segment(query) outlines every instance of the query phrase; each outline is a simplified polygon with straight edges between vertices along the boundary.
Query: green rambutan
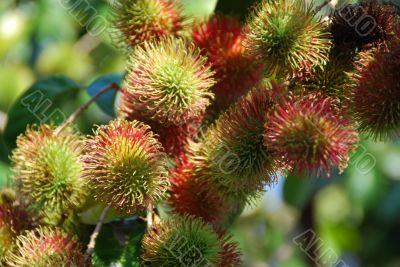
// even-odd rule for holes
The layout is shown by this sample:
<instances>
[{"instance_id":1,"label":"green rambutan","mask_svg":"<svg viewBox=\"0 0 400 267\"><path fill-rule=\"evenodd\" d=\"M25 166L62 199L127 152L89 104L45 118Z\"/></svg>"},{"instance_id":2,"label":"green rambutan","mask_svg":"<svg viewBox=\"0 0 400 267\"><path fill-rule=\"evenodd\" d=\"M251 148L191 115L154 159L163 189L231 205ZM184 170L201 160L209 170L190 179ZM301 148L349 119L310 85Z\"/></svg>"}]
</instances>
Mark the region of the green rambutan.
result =
<instances>
[{"instance_id":1,"label":"green rambutan","mask_svg":"<svg viewBox=\"0 0 400 267\"><path fill-rule=\"evenodd\" d=\"M265 186L273 184L276 180L275 171L276 173L275 163L270 150L263 142L264 127L268 114L274 108L274 101L271 96L272 91L277 89L278 85L273 85L273 88L257 87L250 91L249 94L241 99L227 111L209 128L201 142L191 145L191 155L188 157L194 166L194 171L201 179L206 180L217 186L220 192L228 199L236 201L241 200L248 201L254 196L258 196Z\"/></svg>"},{"instance_id":2,"label":"green rambutan","mask_svg":"<svg viewBox=\"0 0 400 267\"><path fill-rule=\"evenodd\" d=\"M346 105L351 95L351 89L348 85L350 81L348 73L354 69L352 62L352 57L345 54L340 54L332 53L329 58L329 59L325 64L316 66L310 74L303 77L299 78L296 84L297 89L301 91L305 89L310 92L320 93L325 96L330 97L338 101L338 104L342 105Z\"/></svg>"},{"instance_id":3,"label":"green rambutan","mask_svg":"<svg viewBox=\"0 0 400 267\"><path fill-rule=\"evenodd\" d=\"M153 41L157 41L165 37L174 36L176 37L184 35L186 30L188 31L191 21L182 14L182 7L180 1L168 0L118 0L113 2L115 17L114 22L114 26L120 33L122 40L130 46L134 47L138 45L142 45L146 42Z\"/></svg>"},{"instance_id":4,"label":"green rambutan","mask_svg":"<svg viewBox=\"0 0 400 267\"><path fill-rule=\"evenodd\" d=\"M160 223L153 228L144 238L142 248L143 251L142 256L145 266L163 266L167 267L186 266L221 266L222 257L227 246L231 241L225 237L221 237L208 225L199 219L187 216L175 216L166 221ZM224 266L239 266L234 265L235 261Z\"/></svg>"},{"instance_id":5,"label":"green rambutan","mask_svg":"<svg viewBox=\"0 0 400 267\"><path fill-rule=\"evenodd\" d=\"M213 74L207 66L205 66L206 59L201 56L199 50L185 41L176 39L169 38L163 40L156 44L152 43L147 43L135 50L130 60L130 65L125 87L122 91L120 110L122 116L129 119L138 119L142 118L166 125L181 125L186 123L193 119L202 115L214 96L209 89L214 85Z\"/></svg>"},{"instance_id":6,"label":"green rambutan","mask_svg":"<svg viewBox=\"0 0 400 267\"><path fill-rule=\"evenodd\" d=\"M334 165L338 166L340 171L344 170L348 163L350 151L355 149L358 139L358 135L347 120L336 107L332 99L315 94L288 97L269 118L266 124L265 142L274 151L274 155L282 164L284 168L300 173L304 171L310 174L316 173L318 175L324 171L329 173Z\"/></svg>"},{"instance_id":7,"label":"green rambutan","mask_svg":"<svg viewBox=\"0 0 400 267\"><path fill-rule=\"evenodd\" d=\"M79 209L86 200L87 191L81 178L82 165L79 159L83 148L83 139L70 128L65 128L55 136L55 126L45 125L39 126L33 126L27 129L24 135L20 135L17 140L17 147L12 154L12 167L14 176L19 190L25 197L27 202L37 211L43 211L46 215L58 217L62 214L66 212Z\"/></svg>"},{"instance_id":8,"label":"green rambutan","mask_svg":"<svg viewBox=\"0 0 400 267\"><path fill-rule=\"evenodd\" d=\"M7 256L7 262L9 267L45 267L76 266L81 267L90 266L87 262L82 252L80 247L74 238L68 236L68 235L57 229L43 228L38 228L38 229L26 232L17 238L17 250Z\"/></svg>"},{"instance_id":9,"label":"green rambutan","mask_svg":"<svg viewBox=\"0 0 400 267\"><path fill-rule=\"evenodd\" d=\"M275 1L263 0L259 5L255 7L247 23L247 31L245 44L250 54L260 59L265 63L268 74L275 74L281 77L296 74L301 71L309 71L316 65L323 64L327 59L330 48L329 34L323 30L323 24L315 18L315 12L312 5L304 0L283 0Z\"/></svg>"},{"instance_id":10,"label":"green rambutan","mask_svg":"<svg viewBox=\"0 0 400 267\"><path fill-rule=\"evenodd\" d=\"M132 213L144 211L150 205L154 205L164 193L169 185L167 178L165 155L161 145L150 130L150 127L137 121L130 122L123 120L113 120L107 125L99 126L92 137L88 137L86 145L86 152L82 157L84 164L83 177L89 182L89 186L93 189L95 198L109 205L122 212L128 213Z\"/></svg>"},{"instance_id":11,"label":"green rambutan","mask_svg":"<svg viewBox=\"0 0 400 267\"><path fill-rule=\"evenodd\" d=\"M382 139L387 137L400 136L400 87L399 80L400 58L400 42L396 41L389 44L388 49L374 49L370 51L361 53L360 59L355 65L358 72L350 74L354 83L352 98L352 106L359 129L363 132L377 139Z\"/></svg>"}]
</instances>

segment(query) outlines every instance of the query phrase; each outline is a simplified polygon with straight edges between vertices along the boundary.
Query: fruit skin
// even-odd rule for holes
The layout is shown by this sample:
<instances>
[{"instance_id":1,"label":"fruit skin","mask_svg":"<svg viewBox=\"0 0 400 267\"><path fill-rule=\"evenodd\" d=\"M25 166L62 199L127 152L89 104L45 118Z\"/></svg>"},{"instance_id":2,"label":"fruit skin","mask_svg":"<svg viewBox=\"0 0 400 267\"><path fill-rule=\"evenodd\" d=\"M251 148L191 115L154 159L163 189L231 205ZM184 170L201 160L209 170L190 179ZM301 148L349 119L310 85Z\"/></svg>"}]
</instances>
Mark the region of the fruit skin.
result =
<instances>
[{"instance_id":1,"label":"fruit skin","mask_svg":"<svg viewBox=\"0 0 400 267\"><path fill-rule=\"evenodd\" d=\"M276 75L284 79L288 75L296 75L300 72L310 72L314 66L322 64L326 61L330 48L329 33L323 30L323 23L315 19L315 12L312 5L302 0L287 0L275 1L263 0L259 5L255 7L247 22L247 27L246 40L245 44L250 54L259 59L265 64L267 73Z\"/></svg>"},{"instance_id":2,"label":"fruit skin","mask_svg":"<svg viewBox=\"0 0 400 267\"><path fill-rule=\"evenodd\" d=\"M182 154L179 159L177 164L170 173L170 179L171 185L169 197L167 201L168 206L176 213L180 215L190 215L203 220L216 226L224 218L231 208L218 191L218 188L196 176L193 169L194 167L185 154Z\"/></svg>"},{"instance_id":3,"label":"fruit skin","mask_svg":"<svg viewBox=\"0 0 400 267\"><path fill-rule=\"evenodd\" d=\"M117 39L122 40L122 43L126 43L129 47L134 48L150 41L158 41L164 37L173 36L177 37L186 35L190 25L190 20L182 15L182 6L180 1L166 0L118 0L113 3L115 16L114 21L114 27L117 31Z\"/></svg>"},{"instance_id":4,"label":"fruit skin","mask_svg":"<svg viewBox=\"0 0 400 267\"><path fill-rule=\"evenodd\" d=\"M130 122L118 119L112 121L107 125L99 126L95 131L93 136L88 137L85 148L85 154L81 157L84 164L84 169L83 176L88 182L93 191L95 198L100 201L124 213L134 213L143 211L150 205L154 205L163 195L169 185L166 177L165 154L161 145L151 131L149 126L137 121Z\"/></svg>"},{"instance_id":5,"label":"fruit skin","mask_svg":"<svg viewBox=\"0 0 400 267\"><path fill-rule=\"evenodd\" d=\"M122 93L120 107L120 116L130 120L143 118L149 120L168 126L173 125L181 125L187 123L193 119L204 114L206 107L210 105L213 95L209 90L215 83L212 77L213 73L210 71L209 67L205 66L206 59L201 56L199 50L187 42L183 40L168 38L156 43L145 43L143 47L137 47L131 57L128 73Z\"/></svg>"},{"instance_id":6,"label":"fruit skin","mask_svg":"<svg viewBox=\"0 0 400 267\"><path fill-rule=\"evenodd\" d=\"M355 64L357 72L349 74L353 82L353 88L351 101L355 119L358 124L358 129L362 132L378 140L399 136L400 132L400 86L398 81L399 77L400 61L400 41L396 40L388 44L388 49L378 48L367 51L360 54L360 58Z\"/></svg>"},{"instance_id":7,"label":"fruit skin","mask_svg":"<svg viewBox=\"0 0 400 267\"><path fill-rule=\"evenodd\" d=\"M138 119L151 127L151 129L158 137L159 142L163 145L165 151L170 157L174 159L178 158L182 154L186 153L187 147L190 141L197 140L201 134L204 127L206 127L203 122L204 115L200 115L191 119L187 122L179 125L166 125L142 118Z\"/></svg>"},{"instance_id":8,"label":"fruit skin","mask_svg":"<svg viewBox=\"0 0 400 267\"><path fill-rule=\"evenodd\" d=\"M213 103L213 107L217 112L225 109L243 95L257 83L261 80L264 69L263 65L254 58L246 53L246 49L243 44L245 40L244 30L239 19L235 17L218 14L207 20L200 23L194 27L192 37L194 44L201 49L202 55L206 56L211 69L215 72L214 77L217 82L212 89L215 94L215 103Z\"/></svg>"},{"instance_id":9,"label":"fruit skin","mask_svg":"<svg viewBox=\"0 0 400 267\"><path fill-rule=\"evenodd\" d=\"M386 45L387 42L396 37L395 33L398 31L399 16L397 14L395 6L387 3L379 3L375 1L364 0L356 4L349 4L335 11L332 15L331 22L329 27L333 38L333 43L335 47L344 51L366 49L382 45Z\"/></svg>"},{"instance_id":10,"label":"fruit skin","mask_svg":"<svg viewBox=\"0 0 400 267\"><path fill-rule=\"evenodd\" d=\"M82 152L83 146L83 138L77 134L69 127L65 128L56 135L55 133L56 127L51 125L41 124L43 125L27 127L25 134L19 136L17 140L17 147L12 153L12 167L14 178L16 181L18 189L32 208L38 212L43 212L46 217L57 219L63 214L74 211L79 210L82 206L86 199L87 194L87 190L81 177L82 171L82 164L79 158Z\"/></svg>"},{"instance_id":11,"label":"fruit skin","mask_svg":"<svg viewBox=\"0 0 400 267\"><path fill-rule=\"evenodd\" d=\"M305 90L311 93L320 93L325 96L333 98L343 109L348 108L351 95L351 86L349 86L350 80L348 73L354 71L353 62L353 56L338 50L330 52L329 59L325 64L316 66L312 71L301 77L300 76L292 80L293 86L289 89L300 93Z\"/></svg>"},{"instance_id":12,"label":"fruit skin","mask_svg":"<svg viewBox=\"0 0 400 267\"><path fill-rule=\"evenodd\" d=\"M318 94L303 94L301 95L293 95L286 97L273 114L269 117L268 121L265 125L266 130L265 135L265 142L274 152L274 156L279 160L282 167L288 170L293 170L298 173L319 174L326 172L329 174L332 170L333 166L337 166L342 172L348 164L349 156L349 152L355 149L358 139L358 135L348 120L335 105L335 101L330 98L322 96Z\"/></svg>"},{"instance_id":13,"label":"fruit skin","mask_svg":"<svg viewBox=\"0 0 400 267\"><path fill-rule=\"evenodd\" d=\"M30 229L32 226L33 222L31 221L32 215L27 212L26 208L19 204L14 202L14 200L9 201L8 197L3 197L8 200L0 202L0 265L4 264L5 256L15 250L16 246L15 241L16 237L25 230ZM4 189L1 193L5 193Z\"/></svg>"},{"instance_id":14,"label":"fruit skin","mask_svg":"<svg viewBox=\"0 0 400 267\"><path fill-rule=\"evenodd\" d=\"M7 255L7 262L10 267L45 267L72 266L87 267L91 265L86 261L85 257L81 251L81 247L78 244L75 239L58 229L53 229L45 227L41 227L35 230L28 231L18 237L17 242L18 251Z\"/></svg>"},{"instance_id":15,"label":"fruit skin","mask_svg":"<svg viewBox=\"0 0 400 267\"><path fill-rule=\"evenodd\" d=\"M225 266L236 266L237 259L234 255L235 244L226 236L221 236L214 231L211 226L198 219L188 216L175 216L158 224L145 235L142 245L142 256L145 266L164 266L168 267L183 266L221 266L223 254L230 257L233 260Z\"/></svg>"},{"instance_id":16,"label":"fruit skin","mask_svg":"<svg viewBox=\"0 0 400 267\"><path fill-rule=\"evenodd\" d=\"M272 156L272 152L264 142L264 128L268 115L274 108L273 91L278 90L279 85L275 84L271 87L257 87L250 91L246 96L242 98L233 106L219 117L215 124L211 125L200 142L189 145L189 160L194 166L194 172L198 179L208 182L217 188L218 192L222 195L227 202L241 203L250 202L259 196L265 186L274 184L277 178L275 174L277 170L274 158Z\"/></svg>"}]
</instances>

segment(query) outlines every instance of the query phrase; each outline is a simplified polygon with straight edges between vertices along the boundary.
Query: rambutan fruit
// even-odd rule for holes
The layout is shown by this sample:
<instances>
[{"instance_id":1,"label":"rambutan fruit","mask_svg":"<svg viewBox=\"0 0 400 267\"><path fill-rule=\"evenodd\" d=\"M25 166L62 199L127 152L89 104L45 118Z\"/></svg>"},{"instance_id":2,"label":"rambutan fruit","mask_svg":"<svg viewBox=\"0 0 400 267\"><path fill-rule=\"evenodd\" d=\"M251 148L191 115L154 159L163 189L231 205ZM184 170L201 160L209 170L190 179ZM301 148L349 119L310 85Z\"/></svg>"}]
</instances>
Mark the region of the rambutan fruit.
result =
<instances>
[{"instance_id":1,"label":"rambutan fruit","mask_svg":"<svg viewBox=\"0 0 400 267\"><path fill-rule=\"evenodd\" d=\"M192 35L193 41L196 46L202 49L202 55L206 56L210 65L212 70L215 72L214 77L217 82L212 89L215 94L215 103L212 105L218 110L224 110L235 101L261 80L263 72L263 65L247 53L243 44L245 37L243 28L238 18L221 15L216 15L210 19L195 26Z\"/></svg>"},{"instance_id":2,"label":"rambutan fruit","mask_svg":"<svg viewBox=\"0 0 400 267\"><path fill-rule=\"evenodd\" d=\"M369 52L361 53L361 59L355 65L358 72L351 74L354 85L352 97L352 107L355 114L355 119L358 124L359 130L377 139L399 136L400 132L400 87L399 80L400 58L400 43L396 41L389 45L389 49L375 49Z\"/></svg>"},{"instance_id":3,"label":"rambutan fruit","mask_svg":"<svg viewBox=\"0 0 400 267\"><path fill-rule=\"evenodd\" d=\"M270 185L274 183L276 179L275 172L276 172L275 161L268 146L265 146L263 139L264 127L268 114L274 108L274 101L271 96L273 88L260 87L256 87L227 111L209 128L201 142L190 146L191 152L189 159L194 165L194 172L202 179L210 182L217 187L220 193L228 200L230 199L236 202L249 201L254 197L257 197L266 185ZM273 85L273 87L278 87L278 85Z\"/></svg>"},{"instance_id":4,"label":"rambutan fruit","mask_svg":"<svg viewBox=\"0 0 400 267\"><path fill-rule=\"evenodd\" d=\"M354 149L358 140L358 135L349 122L339 111L336 107L333 100L327 97L323 97L316 94L311 94L307 95L288 97L276 110L269 118L266 124L265 142L274 152L275 157L280 161L283 167L300 173L305 172L309 174L319 174L324 171L329 174L335 164L342 172L347 165L349 158L349 152Z\"/></svg>"},{"instance_id":5,"label":"rambutan fruit","mask_svg":"<svg viewBox=\"0 0 400 267\"><path fill-rule=\"evenodd\" d=\"M138 119L142 118L166 125L181 125L188 122L194 118L202 115L214 96L209 89L214 85L213 74L206 65L205 67L206 59L201 56L199 50L185 41L176 39L169 38L163 40L158 43L147 43L142 47L138 47L134 52L130 60L129 72L126 79L126 85L122 91L121 102L119 109L122 116L129 119Z\"/></svg>"},{"instance_id":6,"label":"rambutan fruit","mask_svg":"<svg viewBox=\"0 0 400 267\"><path fill-rule=\"evenodd\" d=\"M217 188L207 182L207 181L197 178L193 170L193 164L188 161L186 155L181 155L176 167L171 171L170 178L171 186L170 191L170 195L167 202L168 206L171 207L174 212L180 215L191 215L197 218L200 218L206 222L214 224L217 223L225 217L230 208L227 202L220 195Z\"/></svg>"},{"instance_id":7,"label":"rambutan fruit","mask_svg":"<svg viewBox=\"0 0 400 267\"><path fill-rule=\"evenodd\" d=\"M12 166L14 177L17 183L18 189L24 196L26 201L37 211L43 212L47 215L52 217L57 218L66 212L79 209L86 200L87 191L81 178L82 164L79 158L82 152L83 146L83 139L70 128L67 127L56 135L55 132L56 127L44 124L39 126L33 126L27 129L24 135L20 135L17 140L17 147L12 154Z\"/></svg>"},{"instance_id":8,"label":"rambutan fruit","mask_svg":"<svg viewBox=\"0 0 400 267\"><path fill-rule=\"evenodd\" d=\"M166 221L162 222L157 225L144 237L142 247L142 258L146 266L163 266L167 267L184 266L220 266L224 250L230 240L224 237L221 237L214 231L210 225L205 224L202 220L187 216L175 216ZM225 265L228 266L236 266L234 265Z\"/></svg>"},{"instance_id":9,"label":"rambutan fruit","mask_svg":"<svg viewBox=\"0 0 400 267\"><path fill-rule=\"evenodd\" d=\"M150 127L137 121L130 122L123 120L113 120L107 125L99 126L95 131L93 136L89 137L86 146L86 152L82 157L84 164L83 177L89 182L89 186L93 189L95 198L103 202L124 213L132 213L144 211L150 205L154 205L164 193L168 186L165 162L165 154L161 145L150 130Z\"/></svg>"},{"instance_id":10,"label":"rambutan fruit","mask_svg":"<svg viewBox=\"0 0 400 267\"><path fill-rule=\"evenodd\" d=\"M237 267L242 266L241 255L241 254L235 242L230 241L230 237L226 235L227 236L220 235L220 239L222 239L223 243L223 250L221 254L222 258L220 262L217 266L220 267Z\"/></svg>"},{"instance_id":11,"label":"rambutan fruit","mask_svg":"<svg viewBox=\"0 0 400 267\"><path fill-rule=\"evenodd\" d=\"M338 104L342 106L347 104L351 95L351 87L348 85L350 81L348 74L350 72L354 69L353 64L352 57L346 54L339 53L341 54L331 54L328 61L325 64L316 66L310 74L298 79L296 86L299 91L301 91L305 89L310 92L319 93L323 95L337 100Z\"/></svg>"},{"instance_id":12,"label":"rambutan fruit","mask_svg":"<svg viewBox=\"0 0 400 267\"><path fill-rule=\"evenodd\" d=\"M27 211L21 205L11 202L6 201L0 204L0 266L5 259L6 255L11 252L15 249L15 240L19 234L31 227L31 222L30 217Z\"/></svg>"},{"instance_id":13,"label":"rambutan fruit","mask_svg":"<svg viewBox=\"0 0 400 267\"><path fill-rule=\"evenodd\" d=\"M77 266L81 267L90 266L87 262L81 250L81 248L74 238L69 236L60 230L47 228L38 228L38 229L26 232L17 238L17 245L18 249L14 252L7 256L7 262L9 267L48 267L71 266Z\"/></svg>"},{"instance_id":14,"label":"rambutan fruit","mask_svg":"<svg viewBox=\"0 0 400 267\"><path fill-rule=\"evenodd\" d=\"M168 155L174 158L179 156L185 153L188 143L192 140L196 140L201 133L203 125L203 115L193 118L189 121L180 125L165 125L151 121L147 121L143 119L140 121L145 121L151 128L154 133L158 135L158 139L163 146Z\"/></svg>"},{"instance_id":15,"label":"rambutan fruit","mask_svg":"<svg viewBox=\"0 0 400 267\"><path fill-rule=\"evenodd\" d=\"M385 43L395 37L395 33L399 28L399 17L396 13L396 9L393 5L380 1L363 0L360 3L347 5L335 11L332 16L332 20L330 26L330 31L332 34L334 45L339 48L353 50L375 47Z\"/></svg>"},{"instance_id":16,"label":"rambutan fruit","mask_svg":"<svg viewBox=\"0 0 400 267\"><path fill-rule=\"evenodd\" d=\"M279 77L284 77L287 75L295 75L299 72L309 71L316 65L323 64L327 59L330 47L329 33L325 32L323 28L323 23L316 19L313 5L304 0L285 0L275 1L263 0L253 11L247 23L247 27L246 40L245 44L250 54L259 59L266 65L266 69L269 74L275 74Z\"/></svg>"},{"instance_id":17,"label":"rambutan fruit","mask_svg":"<svg viewBox=\"0 0 400 267\"><path fill-rule=\"evenodd\" d=\"M113 2L115 17L114 22L114 26L120 34L123 41L131 47L142 45L146 42L153 41L157 41L165 37L174 36L176 37L185 35L185 31L189 31L190 20L182 15L182 6L179 0L178 1L170 0L118 0Z\"/></svg>"}]
</instances>

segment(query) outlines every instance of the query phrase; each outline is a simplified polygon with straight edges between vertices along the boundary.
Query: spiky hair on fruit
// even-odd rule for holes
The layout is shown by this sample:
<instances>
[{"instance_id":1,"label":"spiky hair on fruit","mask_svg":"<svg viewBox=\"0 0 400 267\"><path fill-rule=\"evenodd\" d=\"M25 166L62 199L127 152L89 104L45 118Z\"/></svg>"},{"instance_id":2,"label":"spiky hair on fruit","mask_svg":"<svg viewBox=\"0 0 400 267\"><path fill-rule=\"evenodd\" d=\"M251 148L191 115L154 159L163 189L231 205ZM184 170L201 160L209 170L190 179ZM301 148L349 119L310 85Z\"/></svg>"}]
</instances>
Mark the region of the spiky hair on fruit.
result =
<instances>
[{"instance_id":1,"label":"spiky hair on fruit","mask_svg":"<svg viewBox=\"0 0 400 267\"><path fill-rule=\"evenodd\" d=\"M265 63L268 74L276 74L283 78L287 75L294 75L301 71L309 71L316 65L322 64L326 61L330 47L329 33L324 31L322 22L318 21L315 17L315 12L311 3L308 3L304 0L283 0L277 1L263 0L259 5L255 7L247 23L247 31L245 44L250 54L260 59Z\"/></svg>"},{"instance_id":2,"label":"spiky hair on fruit","mask_svg":"<svg viewBox=\"0 0 400 267\"><path fill-rule=\"evenodd\" d=\"M28 231L21 235L17 239L17 244L18 250L7 256L7 266L14 267L30 267L34 266L41 267L70 266L76 266L83 267L90 266L87 262L81 250L81 248L74 238L69 236L65 233L58 229L53 229L45 227L41 227L35 230Z\"/></svg>"},{"instance_id":3,"label":"spiky hair on fruit","mask_svg":"<svg viewBox=\"0 0 400 267\"><path fill-rule=\"evenodd\" d=\"M203 114L193 118L187 122L180 125L166 125L143 119L140 121L145 121L151 128L154 133L158 135L158 139L163 146L168 155L174 158L178 157L185 153L188 143L192 140L197 140L202 131L203 126Z\"/></svg>"},{"instance_id":4,"label":"spiky hair on fruit","mask_svg":"<svg viewBox=\"0 0 400 267\"><path fill-rule=\"evenodd\" d=\"M172 0L117 0L113 2L114 14L114 26L124 43L133 48L138 45L142 45L146 42L153 41L157 41L165 37L172 36L176 36L177 37L185 34L185 31L189 31L190 20L182 14L182 6L180 0L176 1Z\"/></svg>"},{"instance_id":5,"label":"spiky hair on fruit","mask_svg":"<svg viewBox=\"0 0 400 267\"><path fill-rule=\"evenodd\" d=\"M152 120L158 123L166 125L181 125L204 113L206 108L211 102L213 95L209 90L214 84L213 75L208 66L205 66L206 59L201 56L199 50L184 40L178 39L168 38L156 43L145 43L143 47L136 48L130 60L128 73L124 87L122 91L121 102L119 109L122 116L129 119L137 119L141 117L148 120Z\"/></svg>"},{"instance_id":6,"label":"spiky hair on fruit","mask_svg":"<svg viewBox=\"0 0 400 267\"><path fill-rule=\"evenodd\" d=\"M348 85L350 81L348 73L354 70L352 57L346 53L331 53L328 60L325 64L316 66L310 74L303 77L298 77L297 80L294 84L294 89L300 92L305 89L309 92L313 92L320 93L325 96L335 99L339 105L343 106L347 104L351 96L351 87Z\"/></svg>"},{"instance_id":7,"label":"spiky hair on fruit","mask_svg":"<svg viewBox=\"0 0 400 267\"><path fill-rule=\"evenodd\" d=\"M391 4L380 1L363 0L359 3L347 5L337 10L333 13L330 25L330 31L332 34L334 45L339 48L352 50L369 48L383 44L395 37L395 33L399 28L399 17L396 13L396 8Z\"/></svg>"},{"instance_id":8,"label":"spiky hair on fruit","mask_svg":"<svg viewBox=\"0 0 400 267\"><path fill-rule=\"evenodd\" d=\"M263 72L263 65L247 53L243 44L245 37L244 30L239 19L235 17L218 14L207 20L196 25L193 30L192 36L194 44L201 49L203 55L207 57L212 70L216 73L214 76L217 82L213 87L213 91L215 94L215 102L213 105L218 110L224 110L261 80Z\"/></svg>"},{"instance_id":9,"label":"spiky hair on fruit","mask_svg":"<svg viewBox=\"0 0 400 267\"><path fill-rule=\"evenodd\" d=\"M206 222L214 224L217 223L224 218L231 208L218 191L216 187L204 180L196 176L193 170L193 164L188 160L187 156L183 154L178 161L177 164L170 173L170 183L171 181L170 195L167 201L168 206L176 213L180 215L189 215L200 218Z\"/></svg>"},{"instance_id":10,"label":"spiky hair on fruit","mask_svg":"<svg viewBox=\"0 0 400 267\"><path fill-rule=\"evenodd\" d=\"M145 266L163 266L167 267L184 266L219 266L223 259L224 249L227 244L234 243L225 236L221 237L208 225L201 220L190 216L175 216L158 224L148 233L144 237L142 245L142 256ZM225 266L238 266L233 264Z\"/></svg>"},{"instance_id":11,"label":"spiky hair on fruit","mask_svg":"<svg viewBox=\"0 0 400 267\"><path fill-rule=\"evenodd\" d=\"M360 60L355 63L357 72L351 74L352 79L354 86L351 100L356 122L358 123L359 130L377 139L384 139L388 137L395 137L400 135L400 87L399 80L400 58L400 41L395 41L389 45L389 49L376 49L366 52L361 53Z\"/></svg>"},{"instance_id":12,"label":"spiky hair on fruit","mask_svg":"<svg viewBox=\"0 0 400 267\"><path fill-rule=\"evenodd\" d=\"M130 122L118 119L110 122L109 124L100 126L96 129L93 136L88 137L85 148L85 153L82 157L84 164L83 177L89 182L89 186L93 189L95 198L107 204L124 213L132 213L144 211L149 205L153 205L159 200L166 190L168 185L165 162L165 154L161 145L151 131L149 126L137 121Z\"/></svg>"},{"instance_id":13,"label":"spiky hair on fruit","mask_svg":"<svg viewBox=\"0 0 400 267\"><path fill-rule=\"evenodd\" d=\"M209 128L201 142L191 144L189 159L194 165L194 171L201 179L206 180L217 186L218 190L227 200L244 201L250 201L259 194L265 186L274 184L276 176L275 175L276 170L275 161L268 146L265 146L263 139L264 130L263 126L266 122L268 114L274 107L274 101L271 93L281 86L273 83L272 88L262 86L254 88L246 96L242 98L233 106L220 116L218 120Z\"/></svg>"},{"instance_id":14,"label":"spiky hair on fruit","mask_svg":"<svg viewBox=\"0 0 400 267\"><path fill-rule=\"evenodd\" d=\"M25 134L19 136L17 140L17 147L12 153L12 166L13 174L19 190L25 197L31 207L38 211L44 211L45 214L51 217L58 218L62 214L68 211L78 210L86 199L87 191L81 178L82 168L82 164L79 158L82 152L83 146L83 139L70 128L65 128L56 134L56 127L49 125L43 124L39 126L28 127Z\"/></svg>"},{"instance_id":15,"label":"spiky hair on fruit","mask_svg":"<svg viewBox=\"0 0 400 267\"><path fill-rule=\"evenodd\" d=\"M0 204L0 266L4 261L6 255L15 249L15 240L20 233L25 230L31 228L32 224L30 215L24 207L12 201L9 201L8 197L5 201Z\"/></svg>"},{"instance_id":16,"label":"spiky hair on fruit","mask_svg":"<svg viewBox=\"0 0 400 267\"><path fill-rule=\"evenodd\" d=\"M265 143L274 151L274 155L281 163L284 168L300 173L304 173L320 175L325 172L329 175L335 165L342 172L348 163L349 157L349 152L355 149L358 139L358 135L349 122L338 108L332 99L328 97L324 97L318 94L305 94L300 96L289 96L284 101L269 118L266 124Z\"/></svg>"}]
</instances>

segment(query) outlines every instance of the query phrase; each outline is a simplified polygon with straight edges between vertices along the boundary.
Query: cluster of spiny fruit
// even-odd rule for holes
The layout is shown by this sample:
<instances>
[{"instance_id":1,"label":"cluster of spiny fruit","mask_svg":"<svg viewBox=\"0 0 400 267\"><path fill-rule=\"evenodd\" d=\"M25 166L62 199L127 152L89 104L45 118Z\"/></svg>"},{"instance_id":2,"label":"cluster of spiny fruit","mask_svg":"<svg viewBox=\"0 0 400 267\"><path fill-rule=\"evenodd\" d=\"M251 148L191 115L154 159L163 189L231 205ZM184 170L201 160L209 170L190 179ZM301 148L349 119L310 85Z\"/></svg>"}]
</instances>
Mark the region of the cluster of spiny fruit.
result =
<instances>
[{"instance_id":1,"label":"cluster of spiny fruit","mask_svg":"<svg viewBox=\"0 0 400 267\"><path fill-rule=\"evenodd\" d=\"M12 158L17 195L12 190L2 191L0 214L0 255L4 264L11 266L90 266L91 260L83 254L79 239L72 237L74 217L91 198L127 215L157 214L157 205L169 206L167 219L155 220L143 238L140 258L145 266L240 266L240 252L225 231L246 204L254 202L266 186L274 184L278 173L294 172L310 175L329 175L333 170L345 170L351 152L357 145L359 132L376 139L388 139L400 133L400 42L398 9L392 4L369 1L346 5L324 18L318 18L316 7L303 0L263 0L252 8L245 24L235 17L219 14L200 20L184 15L179 1L161 0L121 0L115 3L115 28L129 56L127 74L121 89L118 118L98 127L91 136L81 136L69 126L60 128L50 125L31 126L19 137ZM370 18L369 29L359 24Z\"/></svg>"}]
</instances>

